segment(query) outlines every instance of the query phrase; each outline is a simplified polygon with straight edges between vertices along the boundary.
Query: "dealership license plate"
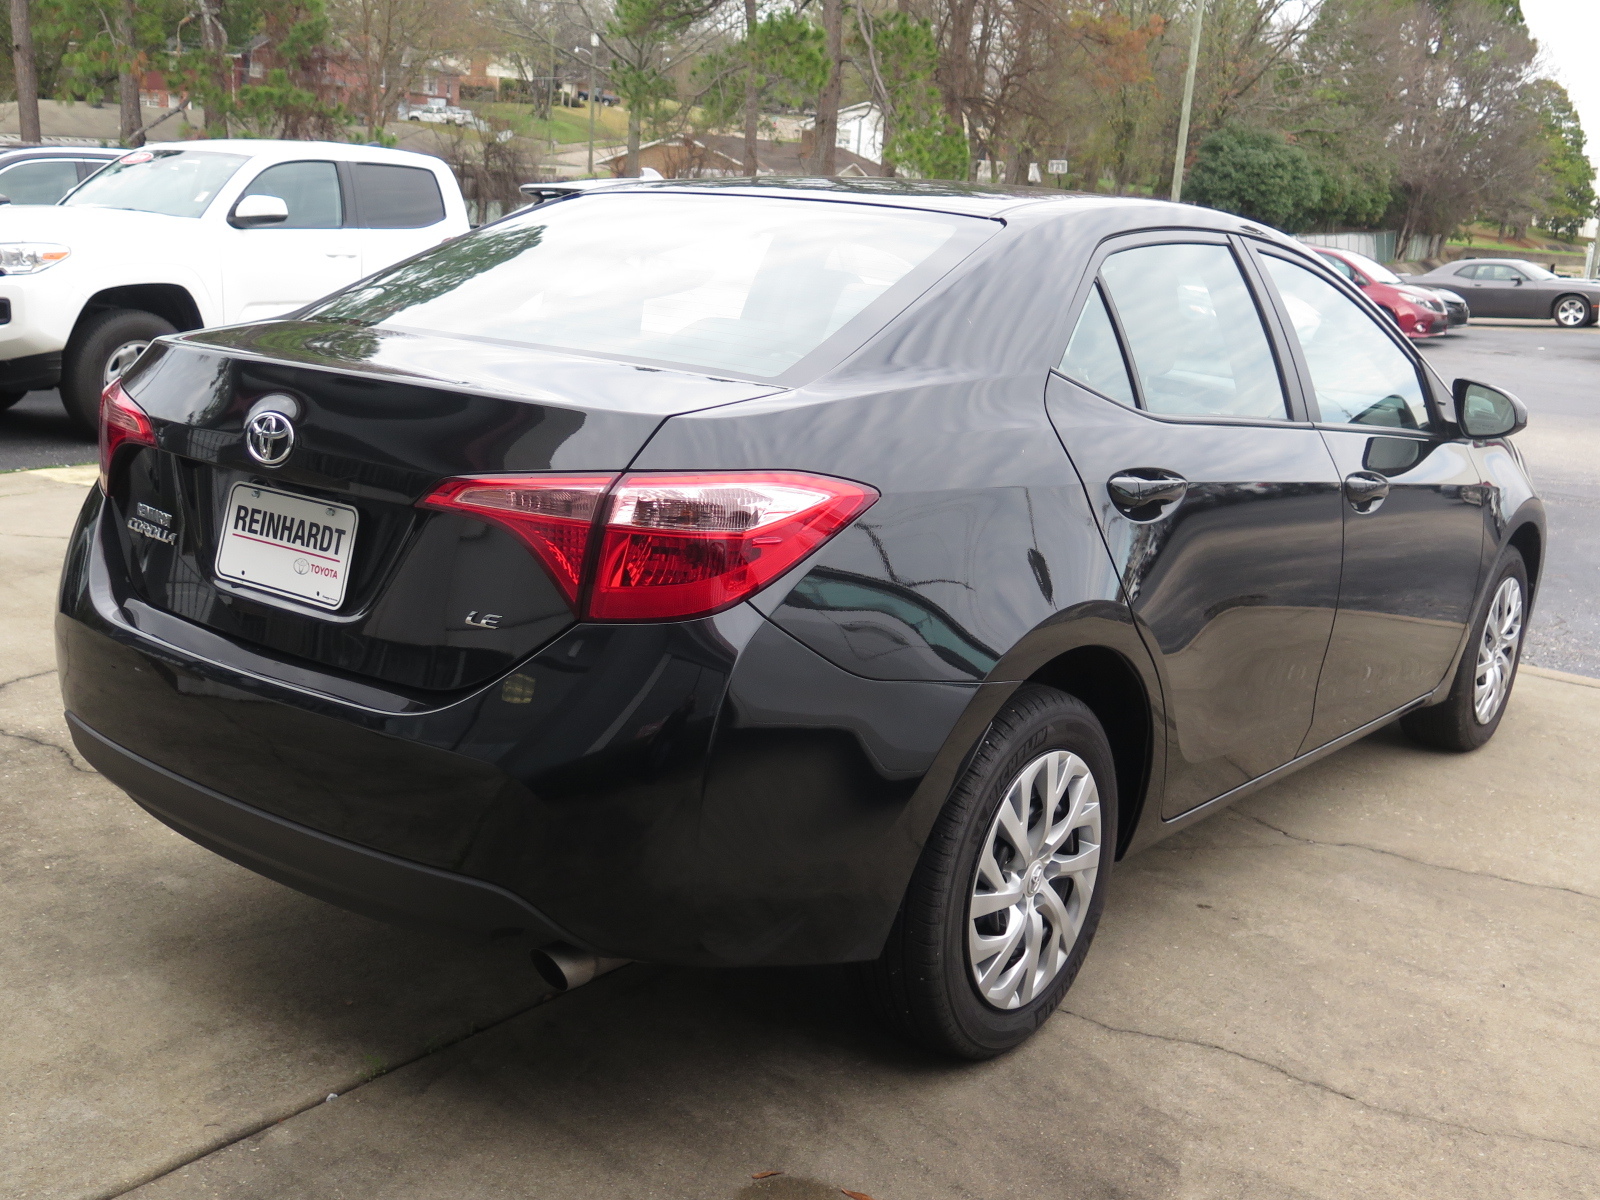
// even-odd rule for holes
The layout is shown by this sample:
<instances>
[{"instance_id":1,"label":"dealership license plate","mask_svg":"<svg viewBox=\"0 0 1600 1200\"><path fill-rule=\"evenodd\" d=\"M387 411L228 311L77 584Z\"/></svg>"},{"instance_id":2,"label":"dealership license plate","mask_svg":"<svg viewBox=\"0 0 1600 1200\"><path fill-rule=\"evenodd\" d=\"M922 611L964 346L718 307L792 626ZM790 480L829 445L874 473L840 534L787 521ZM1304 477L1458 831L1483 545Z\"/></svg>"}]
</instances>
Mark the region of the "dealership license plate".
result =
<instances>
[{"instance_id":1,"label":"dealership license plate","mask_svg":"<svg viewBox=\"0 0 1600 1200\"><path fill-rule=\"evenodd\" d=\"M224 520L215 569L219 577L325 608L334 609L343 604L357 525L358 512L349 506L318 501L244 483L233 486Z\"/></svg>"}]
</instances>

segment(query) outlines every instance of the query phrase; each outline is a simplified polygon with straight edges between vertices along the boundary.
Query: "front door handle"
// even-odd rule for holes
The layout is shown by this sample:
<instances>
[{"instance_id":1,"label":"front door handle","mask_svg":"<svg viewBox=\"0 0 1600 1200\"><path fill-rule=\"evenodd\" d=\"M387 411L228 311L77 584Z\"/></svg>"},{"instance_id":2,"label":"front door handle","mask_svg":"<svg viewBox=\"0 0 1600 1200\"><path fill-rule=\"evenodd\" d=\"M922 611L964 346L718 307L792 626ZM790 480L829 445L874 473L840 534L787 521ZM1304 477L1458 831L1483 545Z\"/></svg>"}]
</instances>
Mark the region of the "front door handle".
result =
<instances>
[{"instance_id":1,"label":"front door handle","mask_svg":"<svg viewBox=\"0 0 1600 1200\"><path fill-rule=\"evenodd\" d=\"M1136 474L1130 472L1116 474L1107 481L1107 490L1114 504L1125 514L1141 519L1153 518L1162 514L1162 506L1178 501L1185 495L1189 483L1182 477L1167 471L1146 470Z\"/></svg>"},{"instance_id":2,"label":"front door handle","mask_svg":"<svg viewBox=\"0 0 1600 1200\"><path fill-rule=\"evenodd\" d=\"M1389 493L1390 481L1376 472L1363 471L1350 474L1344 480L1344 490L1347 500L1358 513L1369 514L1377 510Z\"/></svg>"}]
</instances>

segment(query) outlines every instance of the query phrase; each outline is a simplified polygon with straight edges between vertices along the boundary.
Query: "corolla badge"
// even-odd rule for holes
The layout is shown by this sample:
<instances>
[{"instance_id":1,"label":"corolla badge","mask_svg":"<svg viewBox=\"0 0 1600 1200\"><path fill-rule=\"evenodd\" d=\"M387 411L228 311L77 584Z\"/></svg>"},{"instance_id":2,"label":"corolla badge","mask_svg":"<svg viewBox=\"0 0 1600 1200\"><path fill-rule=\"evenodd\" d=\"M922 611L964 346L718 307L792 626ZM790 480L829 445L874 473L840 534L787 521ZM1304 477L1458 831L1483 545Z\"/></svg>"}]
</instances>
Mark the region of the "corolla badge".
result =
<instances>
[{"instance_id":1,"label":"corolla badge","mask_svg":"<svg viewBox=\"0 0 1600 1200\"><path fill-rule=\"evenodd\" d=\"M247 422L245 439L247 451L253 459L265 466L280 466L289 456L293 449L295 441L295 429L289 418L281 412L266 410L255 415Z\"/></svg>"}]
</instances>

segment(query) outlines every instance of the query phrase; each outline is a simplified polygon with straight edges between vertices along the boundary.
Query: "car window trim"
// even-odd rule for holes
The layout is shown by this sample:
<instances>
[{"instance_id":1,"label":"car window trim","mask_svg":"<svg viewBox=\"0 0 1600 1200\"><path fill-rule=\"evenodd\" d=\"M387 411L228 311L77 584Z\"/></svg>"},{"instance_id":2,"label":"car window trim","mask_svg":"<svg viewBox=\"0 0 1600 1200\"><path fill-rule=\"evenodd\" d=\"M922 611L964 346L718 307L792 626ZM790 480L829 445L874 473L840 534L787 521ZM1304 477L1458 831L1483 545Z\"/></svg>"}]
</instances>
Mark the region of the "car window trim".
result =
<instances>
[{"instance_id":1,"label":"car window trim","mask_svg":"<svg viewBox=\"0 0 1600 1200\"><path fill-rule=\"evenodd\" d=\"M1366 294L1333 272L1322 270L1310 255L1296 256L1292 250L1274 243L1262 244L1252 239L1248 248L1253 258L1275 256L1290 264L1303 267L1339 289L1362 309L1378 330L1400 349L1412 366L1434 426L1432 430L1401 431L1436 439L1443 437L1451 426L1440 406L1437 395L1424 368L1425 362L1409 342ZM1324 420L1317 402L1314 384L1299 341L1282 298L1263 263L1256 263L1262 285L1272 298L1283 335L1301 378L1305 408L1314 426L1321 428L1370 431L1390 428Z\"/></svg>"},{"instance_id":2,"label":"car window trim","mask_svg":"<svg viewBox=\"0 0 1600 1200\"><path fill-rule=\"evenodd\" d=\"M1099 296L1108 316L1135 402L1134 407L1140 411L1149 411L1145 402L1145 393L1141 375L1136 361L1131 354L1125 329L1115 302L1097 270L1091 282L1090 294ZM1086 313L1089 302L1087 298L1083 307ZM1064 363L1065 350L1060 363ZM1074 336L1077 329L1076 323L1073 330ZM1113 397L1105 397L1118 403Z\"/></svg>"},{"instance_id":3,"label":"car window trim","mask_svg":"<svg viewBox=\"0 0 1600 1200\"><path fill-rule=\"evenodd\" d=\"M261 226L260 229L274 229L279 232L306 232L323 231L348 227L350 207L343 172L338 169L343 165L339 160L305 158L278 161L266 164L241 187L227 208L227 218L231 218L240 202L250 193L250 189L267 173L275 168L303 163L315 163L335 166L340 195L342 221L340 225L305 228L285 228L278 226Z\"/></svg>"},{"instance_id":4,"label":"car window trim","mask_svg":"<svg viewBox=\"0 0 1600 1200\"><path fill-rule=\"evenodd\" d=\"M1099 286L1102 264L1114 253L1150 245L1200 244L1224 246L1231 253L1256 310L1273 357L1285 403L1284 418L1227 416L1220 414L1157 414L1144 407L1142 381L1126 343L1123 328L1108 288L1103 290L1140 405L1132 410L1164 423L1237 425L1268 428L1309 427L1312 422L1298 386L1299 382L1274 335L1275 312L1269 295L1260 288L1251 264L1233 235L1217 230L1166 226L1122 231L1104 238L1094 251L1078 291L1070 303L1066 334L1051 371L1065 379L1071 379L1058 369L1092 288ZM1120 401L1106 399L1127 410Z\"/></svg>"}]
</instances>

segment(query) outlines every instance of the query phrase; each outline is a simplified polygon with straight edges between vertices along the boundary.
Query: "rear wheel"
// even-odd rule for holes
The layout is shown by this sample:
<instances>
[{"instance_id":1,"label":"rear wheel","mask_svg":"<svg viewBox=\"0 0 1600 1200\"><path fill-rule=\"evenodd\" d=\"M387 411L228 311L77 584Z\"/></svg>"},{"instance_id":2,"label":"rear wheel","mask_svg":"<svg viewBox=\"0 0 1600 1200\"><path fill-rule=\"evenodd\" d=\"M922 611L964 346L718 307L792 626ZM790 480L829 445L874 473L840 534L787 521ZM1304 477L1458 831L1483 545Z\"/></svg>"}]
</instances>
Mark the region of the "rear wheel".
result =
<instances>
[{"instance_id":1,"label":"rear wheel","mask_svg":"<svg viewBox=\"0 0 1600 1200\"><path fill-rule=\"evenodd\" d=\"M1415 741L1444 750L1463 752L1481 748L1497 731L1513 686L1520 658L1528 605L1528 580L1522 556L1513 550L1507 552L1494 578L1488 604L1478 620L1458 668L1449 695L1442 703L1408 713L1401 720L1401 727Z\"/></svg>"},{"instance_id":2,"label":"rear wheel","mask_svg":"<svg viewBox=\"0 0 1600 1200\"><path fill-rule=\"evenodd\" d=\"M152 340L160 336L176 332L175 327L159 316L142 310L115 309L100 313L84 321L74 332L64 353L60 389L63 403L75 426L86 435L93 436L97 433L100 396L104 389L135 361Z\"/></svg>"},{"instance_id":3,"label":"rear wheel","mask_svg":"<svg viewBox=\"0 0 1600 1200\"><path fill-rule=\"evenodd\" d=\"M939 1052L977 1061L1003 1053L1026 1039L1049 1017L1076 976L1098 925L1116 842L1117 802L1110 747L1099 721L1081 701L1054 689L1027 684L995 720L930 835L881 958L862 970L868 995L882 1017L901 1034Z\"/></svg>"},{"instance_id":4,"label":"rear wheel","mask_svg":"<svg viewBox=\"0 0 1600 1200\"><path fill-rule=\"evenodd\" d=\"M1586 297L1575 295L1558 297L1553 309L1553 318L1558 325L1564 328L1580 328L1591 323L1594 316L1594 308Z\"/></svg>"}]
</instances>

